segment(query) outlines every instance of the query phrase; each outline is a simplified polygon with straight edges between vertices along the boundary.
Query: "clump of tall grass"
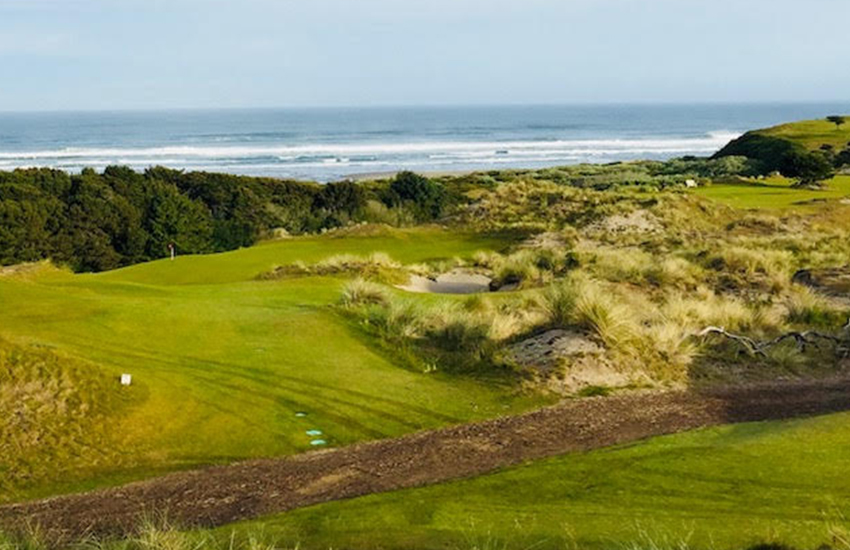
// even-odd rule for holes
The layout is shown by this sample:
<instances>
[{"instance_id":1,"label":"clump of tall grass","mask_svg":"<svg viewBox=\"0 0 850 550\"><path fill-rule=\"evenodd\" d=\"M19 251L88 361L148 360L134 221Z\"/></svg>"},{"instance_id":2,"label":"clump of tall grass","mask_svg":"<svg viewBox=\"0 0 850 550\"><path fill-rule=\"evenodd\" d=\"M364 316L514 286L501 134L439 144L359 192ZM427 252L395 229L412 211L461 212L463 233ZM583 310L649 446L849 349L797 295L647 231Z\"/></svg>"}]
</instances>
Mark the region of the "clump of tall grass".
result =
<instances>
[{"instance_id":1,"label":"clump of tall grass","mask_svg":"<svg viewBox=\"0 0 850 550\"><path fill-rule=\"evenodd\" d=\"M542 302L549 326L560 327L574 326L592 332L610 348L622 348L632 342L636 333L636 319L631 309L626 305L616 300L609 290L596 281L582 277L572 277L549 287L545 293Z\"/></svg>"},{"instance_id":2,"label":"clump of tall grass","mask_svg":"<svg viewBox=\"0 0 850 550\"><path fill-rule=\"evenodd\" d=\"M489 340L489 323L481 316L463 309L454 304L447 304L431 310L426 315L425 324L425 335L431 343L444 350L454 352L464 351L479 355L483 353Z\"/></svg>"},{"instance_id":3,"label":"clump of tall grass","mask_svg":"<svg viewBox=\"0 0 850 550\"><path fill-rule=\"evenodd\" d=\"M543 296L542 306L547 318L548 323L555 327L565 327L573 323L576 304L580 291L581 285L576 279L567 279L555 283L547 288Z\"/></svg>"},{"instance_id":4,"label":"clump of tall grass","mask_svg":"<svg viewBox=\"0 0 850 550\"><path fill-rule=\"evenodd\" d=\"M388 301L369 308L365 312L365 322L378 330L385 339L392 341L402 342L420 338L424 324L422 309L412 302L396 299L390 299Z\"/></svg>"},{"instance_id":5,"label":"clump of tall grass","mask_svg":"<svg viewBox=\"0 0 850 550\"><path fill-rule=\"evenodd\" d=\"M360 319L362 325L377 336L412 364L417 363L417 359L440 360L448 366L458 368L493 363L499 342L512 337L537 322L533 312L522 313L511 307L506 311L491 304L484 297L473 297L462 301L441 301L429 304L410 298L393 295L380 285L357 279L345 287L341 302L348 312Z\"/></svg>"},{"instance_id":6,"label":"clump of tall grass","mask_svg":"<svg viewBox=\"0 0 850 550\"><path fill-rule=\"evenodd\" d=\"M375 252L365 257L347 254L332 256L320 261L315 264L315 270L320 274L328 274L346 272L363 269L364 267L383 268L400 268L401 264L392 259L388 254L381 252Z\"/></svg>"},{"instance_id":7,"label":"clump of tall grass","mask_svg":"<svg viewBox=\"0 0 850 550\"><path fill-rule=\"evenodd\" d=\"M61 479L56 466L60 461L65 468L83 467L93 460L121 460L114 425L104 420L108 415L117 414L133 396L134 391L124 392L128 399L122 401L119 383L95 364L87 363L42 347L14 344L0 339L0 448L0 494L14 497L21 486ZM65 456L57 457L57 449L61 449Z\"/></svg>"},{"instance_id":8,"label":"clump of tall grass","mask_svg":"<svg viewBox=\"0 0 850 550\"><path fill-rule=\"evenodd\" d=\"M543 246L531 248L522 248L508 255L503 255L493 252L478 252L473 257L473 265L490 271L493 275L494 286L516 285L523 287L534 285L541 285L552 280L572 267L572 260L567 250L556 246Z\"/></svg>"},{"instance_id":9,"label":"clump of tall grass","mask_svg":"<svg viewBox=\"0 0 850 550\"><path fill-rule=\"evenodd\" d=\"M790 286L794 262L793 254L787 250L777 250L765 248L758 249L741 246L726 246L709 257L707 264L709 268L726 275L725 284L731 284L738 288L753 287L762 287L771 292L778 292Z\"/></svg>"},{"instance_id":10,"label":"clump of tall grass","mask_svg":"<svg viewBox=\"0 0 850 550\"><path fill-rule=\"evenodd\" d=\"M796 287L786 297L784 303L787 309L787 322L797 325L833 330L844 326L848 321L849 311L833 306L826 299L810 289L805 287Z\"/></svg>"},{"instance_id":11,"label":"clump of tall grass","mask_svg":"<svg viewBox=\"0 0 850 550\"><path fill-rule=\"evenodd\" d=\"M686 293L676 291L668 293L660 307L662 315L667 319L688 330L700 330L708 326L718 326L732 331L745 332L758 328L762 321L769 321L760 314L756 308L749 306L741 299L732 295L719 295L707 288L701 286L696 292Z\"/></svg>"},{"instance_id":12,"label":"clump of tall grass","mask_svg":"<svg viewBox=\"0 0 850 550\"><path fill-rule=\"evenodd\" d=\"M500 300L497 306L493 306L490 301L486 300L489 305L486 310L481 311L489 321L490 327L489 333L492 340L496 342L502 342L530 332L548 323L548 316L542 306L540 297L534 293L526 295L519 295L508 300Z\"/></svg>"},{"instance_id":13,"label":"clump of tall grass","mask_svg":"<svg viewBox=\"0 0 850 550\"><path fill-rule=\"evenodd\" d=\"M652 374L654 379L679 380L687 374L687 370L699 353L699 349L691 334L677 323L665 319L661 319L648 326L640 327L639 336L636 346L638 356L642 362L644 370Z\"/></svg>"},{"instance_id":14,"label":"clump of tall grass","mask_svg":"<svg viewBox=\"0 0 850 550\"><path fill-rule=\"evenodd\" d=\"M351 307L372 304L385 304L389 302L390 298L390 293L383 285L365 280L360 277L346 284L343 290L341 298L341 302L344 306Z\"/></svg>"},{"instance_id":15,"label":"clump of tall grass","mask_svg":"<svg viewBox=\"0 0 850 550\"><path fill-rule=\"evenodd\" d=\"M649 273L657 265L652 255L637 248L622 248L604 247L595 250L589 254L591 258L589 267L597 278L614 282L627 282L638 283L646 280Z\"/></svg>"},{"instance_id":16,"label":"clump of tall grass","mask_svg":"<svg viewBox=\"0 0 850 550\"><path fill-rule=\"evenodd\" d=\"M647 280L659 287L665 288L694 289L700 285L704 279L704 274L701 268L684 258L680 257L665 257L660 259L656 259L646 273Z\"/></svg>"},{"instance_id":17,"label":"clump of tall grass","mask_svg":"<svg viewBox=\"0 0 850 550\"><path fill-rule=\"evenodd\" d=\"M603 289L599 284L584 284L575 303L574 318L577 325L593 332L610 348L624 349L634 342L637 334L637 323L633 311L625 305L617 301L611 293Z\"/></svg>"},{"instance_id":18,"label":"clump of tall grass","mask_svg":"<svg viewBox=\"0 0 850 550\"><path fill-rule=\"evenodd\" d=\"M520 285L538 280L541 276L541 271L537 264L535 255L527 251L521 251L502 258L494 267L494 279L501 285L506 285L513 284Z\"/></svg>"}]
</instances>

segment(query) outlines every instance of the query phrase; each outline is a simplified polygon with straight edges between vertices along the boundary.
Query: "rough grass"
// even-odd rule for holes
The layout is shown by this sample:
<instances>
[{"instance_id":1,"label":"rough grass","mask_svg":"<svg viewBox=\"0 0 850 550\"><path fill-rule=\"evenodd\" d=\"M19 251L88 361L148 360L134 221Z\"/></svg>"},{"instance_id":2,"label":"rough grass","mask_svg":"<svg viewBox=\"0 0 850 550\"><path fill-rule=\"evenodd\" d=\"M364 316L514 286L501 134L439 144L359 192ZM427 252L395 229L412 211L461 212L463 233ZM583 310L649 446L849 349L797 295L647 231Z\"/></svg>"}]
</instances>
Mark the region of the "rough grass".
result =
<instances>
[{"instance_id":1,"label":"rough grass","mask_svg":"<svg viewBox=\"0 0 850 550\"><path fill-rule=\"evenodd\" d=\"M309 276L329 276L345 274L355 274L364 278L402 281L406 278L402 271L402 265L383 252L374 252L365 257L351 254L342 254L329 257L310 265L300 261L284 266L279 266L258 276L259 280L278 280L286 277Z\"/></svg>"},{"instance_id":2,"label":"rough grass","mask_svg":"<svg viewBox=\"0 0 850 550\"><path fill-rule=\"evenodd\" d=\"M121 388L117 379L97 367L39 347L15 345L0 339L0 468L0 491L7 499L23 487L36 486L75 469L94 470L103 463L120 463L123 450L115 426L120 420L124 409L144 391L137 388Z\"/></svg>"},{"instance_id":3,"label":"rough grass","mask_svg":"<svg viewBox=\"0 0 850 550\"><path fill-rule=\"evenodd\" d=\"M210 531L194 530L182 530L165 519L148 519L142 521L133 534L120 538L112 538L100 539L91 537L78 541L58 545L38 529L33 528L28 532L15 535L5 535L0 532L0 550L283 550L287 548L298 548L298 545L283 545L269 535L261 528L253 529L248 532L231 532L228 536L223 537Z\"/></svg>"}]
</instances>

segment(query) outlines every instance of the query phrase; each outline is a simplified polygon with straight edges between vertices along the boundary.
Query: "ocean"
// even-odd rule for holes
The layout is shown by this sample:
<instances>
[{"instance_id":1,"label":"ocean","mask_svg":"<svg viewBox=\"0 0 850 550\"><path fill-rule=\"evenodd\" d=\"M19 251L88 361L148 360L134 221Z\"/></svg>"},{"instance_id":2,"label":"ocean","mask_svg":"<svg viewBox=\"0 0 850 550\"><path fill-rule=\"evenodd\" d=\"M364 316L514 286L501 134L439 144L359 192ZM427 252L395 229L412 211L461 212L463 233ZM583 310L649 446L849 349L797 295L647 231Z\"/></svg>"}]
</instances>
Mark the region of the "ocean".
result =
<instances>
[{"instance_id":1,"label":"ocean","mask_svg":"<svg viewBox=\"0 0 850 550\"><path fill-rule=\"evenodd\" d=\"M139 170L154 165L185 169L315 180L326 182L353 176L406 170L436 172L486 169L531 168L589 162L602 163L635 159L664 159L685 155L709 155L746 130L790 121L850 112L849 102L841 104L776 104L542 106L201 110L102 112L0 113L0 171L19 167L48 166L75 172L87 167L101 169L110 164L128 165Z\"/></svg>"}]
</instances>

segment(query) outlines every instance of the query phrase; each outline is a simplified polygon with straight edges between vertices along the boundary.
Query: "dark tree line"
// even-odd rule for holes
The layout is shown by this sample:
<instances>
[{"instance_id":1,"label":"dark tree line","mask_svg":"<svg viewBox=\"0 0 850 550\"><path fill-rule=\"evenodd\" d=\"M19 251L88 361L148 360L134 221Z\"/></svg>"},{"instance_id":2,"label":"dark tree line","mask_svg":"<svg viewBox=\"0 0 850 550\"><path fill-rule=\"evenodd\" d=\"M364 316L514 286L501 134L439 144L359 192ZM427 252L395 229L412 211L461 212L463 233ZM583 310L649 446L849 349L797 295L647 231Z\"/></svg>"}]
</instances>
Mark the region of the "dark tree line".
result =
<instances>
[{"instance_id":1,"label":"dark tree line","mask_svg":"<svg viewBox=\"0 0 850 550\"><path fill-rule=\"evenodd\" d=\"M77 175L51 169L31 169L0 172L0 264L6 265L50 258L80 271L100 271L167 256L169 243L181 254L223 251L251 245L278 228L297 235L369 219L369 203L405 212L407 217L420 221L435 219L442 215L449 198L442 185L421 176L404 173L389 183L364 185L346 181L324 185L306 182L183 171L155 167L140 173L126 167L112 166L99 173L88 169Z\"/></svg>"}]
</instances>

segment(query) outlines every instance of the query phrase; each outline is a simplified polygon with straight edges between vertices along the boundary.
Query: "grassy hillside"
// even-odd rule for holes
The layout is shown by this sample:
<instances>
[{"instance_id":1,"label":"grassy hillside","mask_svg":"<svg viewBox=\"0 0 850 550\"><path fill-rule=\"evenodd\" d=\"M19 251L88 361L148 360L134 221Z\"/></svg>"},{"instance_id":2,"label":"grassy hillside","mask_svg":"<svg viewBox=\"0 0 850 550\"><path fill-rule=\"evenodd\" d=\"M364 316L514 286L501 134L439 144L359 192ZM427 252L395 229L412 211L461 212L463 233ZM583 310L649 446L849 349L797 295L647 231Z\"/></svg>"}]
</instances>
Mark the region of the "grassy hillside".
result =
<instances>
[{"instance_id":1,"label":"grassy hillside","mask_svg":"<svg viewBox=\"0 0 850 550\"><path fill-rule=\"evenodd\" d=\"M826 119L811 120L788 123L762 130L758 130L753 133L771 137L780 138L802 146L809 150L818 150L824 145L829 145L840 151L850 143L850 116L847 115L845 124L837 125Z\"/></svg>"},{"instance_id":2,"label":"grassy hillside","mask_svg":"<svg viewBox=\"0 0 850 550\"><path fill-rule=\"evenodd\" d=\"M306 430L319 429L330 446L345 444L519 410L546 399L519 396L508 381L459 379L440 374L424 375L397 366L329 306L338 302L343 280L330 277L298 278L275 282L253 281L259 272L294 259L318 259L341 252L387 251L408 262L468 255L477 250L503 247L507 241L435 229L424 228L406 231L388 231L377 236L317 237L277 242L225 254L156 262L98 275L76 275L47 266L0 276L0 335L13 342L39 345L98 366L88 374L92 381L102 371L109 378L102 391L118 392L118 374L132 373L135 385L122 390L135 401L132 407L104 421L115 442L105 446L110 458L78 472L71 467L53 470L33 465L39 476L15 478L1 500L11 500L147 476L164 471L243 458L300 452L312 447ZM40 443L43 453L60 452L50 439Z\"/></svg>"},{"instance_id":3,"label":"grassy hillside","mask_svg":"<svg viewBox=\"0 0 850 550\"><path fill-rule=\"evenodd\" d=\"M746 157L759 163L759 170L765 174L774 171L778 171L788 176L796 177L814 170L812 164L830 166L840 169L850 163L850 125L845 121L850 121L850 117L843 117L844 123L839 125L826 119L793 122L769 128L750 131L730 143L714 155L715 159L739 156Z\"/></svg>"}]
</instances>

